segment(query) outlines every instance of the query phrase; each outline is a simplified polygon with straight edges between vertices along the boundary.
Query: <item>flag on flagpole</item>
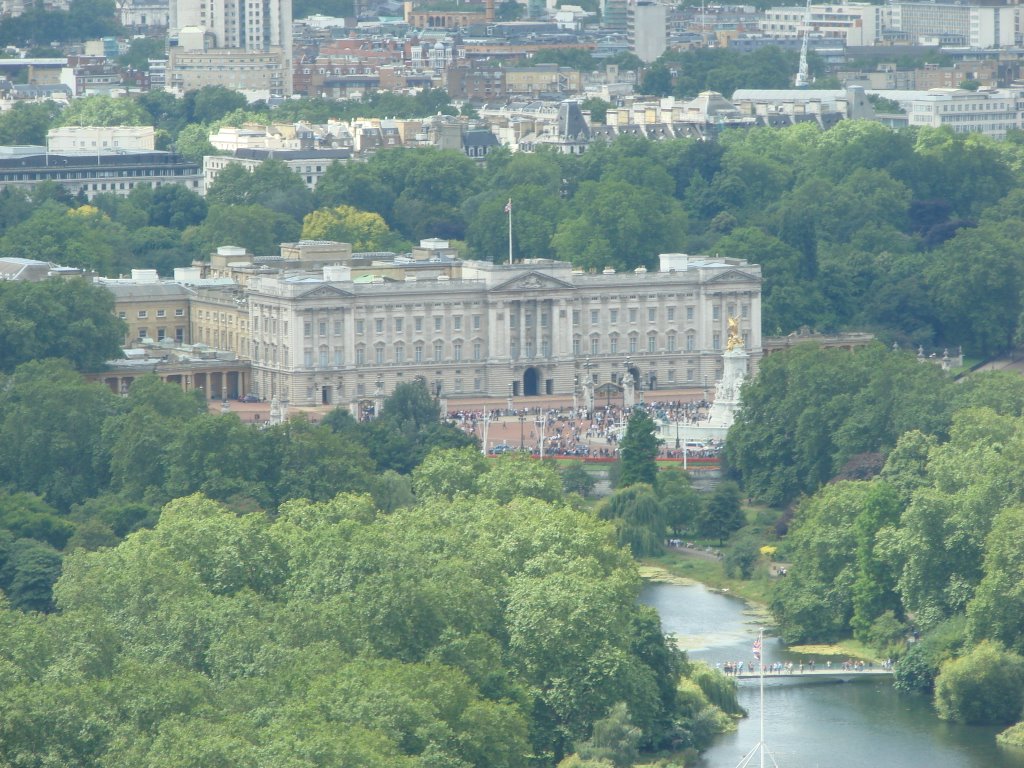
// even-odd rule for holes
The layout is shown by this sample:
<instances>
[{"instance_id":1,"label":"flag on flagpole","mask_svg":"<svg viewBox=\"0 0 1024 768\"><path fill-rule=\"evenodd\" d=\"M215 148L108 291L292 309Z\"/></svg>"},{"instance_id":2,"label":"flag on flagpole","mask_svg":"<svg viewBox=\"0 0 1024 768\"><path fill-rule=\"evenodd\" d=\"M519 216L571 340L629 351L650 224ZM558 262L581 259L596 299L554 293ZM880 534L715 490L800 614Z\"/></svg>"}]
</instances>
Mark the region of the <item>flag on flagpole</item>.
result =
<instances>
[{"instance_id":1,"label":"flag on flagpole","mask_svg":"<svg viewBox=\"0 0 1024 768\"><path fill-rule=\"evenodd\" d=\"M760 662L761 656L761 639L759 635L753 642L752 652L755 658Z\"/></svg>"},{"instance_id":2,"label":"flag on flagpole","mask_svg":"<svg viewBox=\"0 0 1024 768\"><path fill-rule=\"evenodd\" d=\"M506 214L510 214L512 210L512 200L510 197L509 199L505 207L504 206L504 211Z\"/></svg>"}]
</instances>

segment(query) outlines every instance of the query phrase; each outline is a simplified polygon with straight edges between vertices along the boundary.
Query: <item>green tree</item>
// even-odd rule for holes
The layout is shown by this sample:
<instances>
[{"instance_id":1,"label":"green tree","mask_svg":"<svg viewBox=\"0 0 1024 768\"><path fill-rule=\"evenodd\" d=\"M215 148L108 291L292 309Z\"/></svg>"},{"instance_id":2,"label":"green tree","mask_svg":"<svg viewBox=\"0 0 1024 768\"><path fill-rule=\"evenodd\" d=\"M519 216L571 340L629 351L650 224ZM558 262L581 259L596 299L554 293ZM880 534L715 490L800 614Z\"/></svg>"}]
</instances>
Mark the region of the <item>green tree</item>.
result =
<instances>
[{"instance_id":1,"label":"green tree","mask_svg":"<svg viewBox=\"0 0 1024 768\"><path fill-rule=\"evenodd\" d=\"M53 609L52 589L60 574L62 561L60 553L50 545L37 540L25 538L16 540L11 547L1 575L4 591L13 607L28 611L48 612Z\"/></svg>"},{"instance_id":2,"label":"green tree","mask_svg":"<svg viewBox=\"0 0 1024 768\"><path fill-rule=\"evenodd\" d=\"M102 275L121 274L131 267L131 257L122 246L128 235L123 227L111 221L109 217L93 205L85 205L70 210L55 202L46 202L37 207L31 217L7 230L0 245L2 253L94 270Z\"/></svg>"},{"instance_id":3,"label":"green tree","mask_svg":"<svg viewBox=\"0 0 1024 768\"><path fill-rule=\"evenodd\" d=\"M486 472L486 460L474 446L455 449L436 449L427 455L422 462L412 472L413 489L418 498L423 499L439 496L450 499L459 493L475 494L480 477Z\"/></svg>"},{"instance_id":4,"label":"green tree","mask_svg":"<svg viewBox=\"0 0 1024 768\"><path fill-rule=\"evenodd\" d=\"M77 99L61 112L59 123L65 126L124 126L151 125L150 115L132 99L123 99L102 95L93 95Z\"/></svg>"},{"instance_id":5,"label":"green tree","mask_svg":"<svg viewBox=\"0 0 1024 768\"><path fill-rule=\"evenodd\" d=\"M379 175L369 163L343 163L335 161L327 169L319 181L315 191L316 204L318 208L335 208L339 206L347 206L360 210L378 214L386 219L390 216L392 207L397 196L390 187Z\"/></svg>"},{"instance_id":6,"label":"green tree","mask_svg":"<svg viewBox=\"0 0 1024 768\"><path fill-rule=\"evenodd\" d=\"M358 210L350 206L344 205L329 209L321 209L308 214L303 221L302 239L331 240L350 243L356 252L382 251L402 251L407 244L400 237L390 230L382 217L377 214Z\"/></svg>"},{"instance_id":7,"label":"green tree","mask_svg":"<svg viewBox=\"0 0 1024 768\"><path fill-rule=\"evenodd\" d=\"M642 733L631 722L628 708L625 703L621 702L611 708L607 717L595 722L592 735L589 739L576 745L577 754L585 761L604 761L618 768L628 768L634 765L639 755L638 748Z\"/></svg>"},{"instance_id":8,"label":"green tree","mask_svg":"<svg viewBox=\"0 0 1024 768\"><path fill-rule=\"evenodd\" d=\"M105 385L85 381L65 360L47 360L22 364L5 380L0 399L0 482L8 483L14 489L35 492L64 512L74 503L96 494L105 481L88 460L97 453L102 423L117 407L118 399Z\"/></svg>"},{"instance_id":9,"label":"green tree","mask_svg":"<svg viewBox=\"0 0 1024 768\"><path fill-rule=\"evenodd\" d=\"M186 159L195 162L202 162L204 156L221 154L209 141L211 126L201 123L193 123L181 127L180 132L176 134L173 145L176 152Z\"/></svg>"},{"instance_id":10,"label":"green tree","mask_svg":"<svg viewBox=\"0 0 1024 768\"><path fill-rule=\"evenodd\" d=\"M55 102L48 101L40 103L16 103L13 108L0 114L0 141L5 145L45 145L48 128L53 126L60 112L60 108Z\"/></svg>"},{"instance_id":11,"label":"green tree","mask_svg":"<svg viewBox=\"0 0 1024 768\"><path fill-rule=\"evenodd\" d=\"M746 522L741 505L741 493L738 485L730 480L721 483L715 488L697 520L697 527L699 535L708 538L717 538L720 546L728 536L743 526Z\"/></svg>"},{"instance_id":12,"label":"green tree","mask_svg":"<svg viewBox=\"0 0 1024 768\"><path fill-rule=\"evenodd\" d=\"M674 199L624 181L593 182L584 181L569 203L566 216L558 225L551 244L558 258L583 268L601 270L607 267L626 270L642 266L654 268L658 253L678 251L682 246L685 230L685 213Z\"/></svg>"},{"instance_id":13,"label":"green tree","mask_svg":"<svg viewBox=\"0 0 1024 768\"><path fill-rule=\"evenodd\" d=\"M1024 618L1021 610L1024 605L1024 552L1021 545L1024 534L1024 508L1010 507L997 513L986 542L984 561L984 575L967 607L968 629L972 640L991 639L1018 653L1024 648Z\"/></svg>"},{"instance_id":14,"label":"green tree","mask_svg":"<svg viewBox=\"0 0 1024 768\"><path fill-rule=\"evenodd\" d=\"M971 724L1002 725L1012 723L1019 719L1024 699L1024 658L996 643L984 641L964 656L944 663L936 680L934 701L937 714L943 719Z\"/></svg>"},{"instance_id":15,"label":"green tree","mask_svg":"<svg viewBox=\"0 0 1024 768\"><path fill-rule=\"evenodd\" d=\"M166 55L166 42L163 38L151 37L135 37L130 43L128 52L119 57L119 62L124 66L139 70L148 71L150 59L163 59Z\"/></svg>"},{"instance_id":16,"label":"green tree","mask_svg":"<svg viewBox=\"0 0 1024 768\"><path fill-rule=\"evenodd\" d=\"M299 220L311 211L313 206L313 195L299 175L291 171L283 161L266 160L251 172L241 165L231 164L222 170L207 191L206 200L211 207L260 205L277 213L285 214Z\"/></svg>"},{"instance_id":17,"label":"green tree","mask_svg":"<svg viewBox=\"0 0 1024 768\"><path fill-rule=\"evenodd\" d=\"M188 92L184 99L184 108L189 120L193 122L206 123L212 123L237 110L244 110L248 105L245 96L238 92L222 86L205 86L197 90Z\"/></svg>"},{"instance_id":18,"label":"green tree","mask_svg":"<svg viewBox=\"0 0 1024 768\"><path fill-rule=\"evenodd\" d=\"M629 547L635 556L640 557L651 555L660 552L664 543L666 524L664 511L650 485L644 484L633 484L618 489L600 504L597 510L598 516L602 519L614 522L618 533L618 539L621 546Z\"/></svg>"},{"instance_id":19,"label":"green tree","mask_svg":"<svg viewBox=\"0 0 1024 768\"><path fill-rule=\"evenodd\" d=\"M505 504L521 498L532 498L550 502L557 502L562 500L563 493L562 484L555 467L548 463L536 461L522 453L504 455L479 479L478 488L481 495Z\"/></svg>"},{"instance_id":20,"label":"green tree","mask_svg":"<svg viewBox=\"0 0 1024 768\"><path fill-rule=\"evenodd\" d=\"M211 205L207 219L201 225L187 228L181 238L197 257L204 258L224 244L239 246L256 255L269 255L278 253L281 242L293 242L299 239L300 231L299 222L289 215L272 211L260 205L216 205Z\"/></svg>"},{"instance_id":21,"label":"green tree","mask_svg":"<svg viewBox=\"0 0 1024 768\"><path fill-rule=\"evenodd\" d=\"M655 461L657 457L660 443L656 435L657 430L653 420L645 410L634 409L629 418L625 434L622 438L619 447L621 470L617 483L621 488L638 483L654 484L657 476L657 466Z\"/></svg>"},{"instance_id":22,"label":"green tree","mask_svg":"<svg viewBox=\"0 0 1024 768\"><path fill-rule=\"evenodd\" d=\"M99 370L105 361L121 357L120 345L124 332L124 324L114 316L113 295L105 289L82 280L65 280L55 279L35 283L16 281L0 282L0 372L10 373L20 364L38 359L62 357L78 370Z\"/></svg>"},{"instance_id":23,"label":"green tree","mask_svg":"<svg viewBox=\"0 0 1024 768\"><path fill-rule=\"evenodd\" d=\"M605 122L608 109L613 106L609 103L597 97L591 97L582 102L581 109L591 112L590 113L592 123L604 124Z\"/></svg>"},{"instance_id":24,"label":"green tree","mask_svg":"<svg viewBox=\"0 0 1024 768\"><path fill-rule=\"evenodd\" d=\"M576 493L585 498L593 491L596 481L593 475L586 470L582 462L575 461L570 463L562 468L561 473L563 486L567 493Z\"/></svg>"},{"instance_id":25,"label":"green tree","mask_svg":"<svg viewBox=\"0 0 1024 768\"><path fill-rule=\"evenodd\" d=\"M674 534L678 535L685 531L695 532L696 523L700 516L703 502L700 493L692 486L689 476L684 470L677 468L670 468L657 473L655 488L665 514L667 525Z\"/></svg>"}]
</instances>

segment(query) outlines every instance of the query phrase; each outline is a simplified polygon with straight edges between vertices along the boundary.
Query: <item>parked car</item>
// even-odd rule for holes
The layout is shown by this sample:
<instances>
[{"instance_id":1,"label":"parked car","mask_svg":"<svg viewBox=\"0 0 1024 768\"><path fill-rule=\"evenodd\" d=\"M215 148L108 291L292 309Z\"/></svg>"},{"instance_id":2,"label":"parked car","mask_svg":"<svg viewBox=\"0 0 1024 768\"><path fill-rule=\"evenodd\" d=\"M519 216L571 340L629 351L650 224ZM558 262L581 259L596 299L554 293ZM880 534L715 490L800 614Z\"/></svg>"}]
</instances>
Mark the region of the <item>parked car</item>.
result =
<instances>
[{"instance_id":1,"label":"parked car","mask_svg":"<svg viewBox=\"0 0 1024 768\"><path fill-rule=\"evenodd\" d=\"M510 452L515 450L513 447L505 443L492 446L489 452L492 454L502 454Z\"/></svg>"},{"instance_id":2,"label":"parked car","mask_svg":"<svg viewBox=\"0 0 1024 768\"><path fill-rule=\"evenodd\" d=\"M245 403L256 403L260 401L259 397L256 394L250 393L239 398L239 401Z\"/></svg>"}]
</instances>

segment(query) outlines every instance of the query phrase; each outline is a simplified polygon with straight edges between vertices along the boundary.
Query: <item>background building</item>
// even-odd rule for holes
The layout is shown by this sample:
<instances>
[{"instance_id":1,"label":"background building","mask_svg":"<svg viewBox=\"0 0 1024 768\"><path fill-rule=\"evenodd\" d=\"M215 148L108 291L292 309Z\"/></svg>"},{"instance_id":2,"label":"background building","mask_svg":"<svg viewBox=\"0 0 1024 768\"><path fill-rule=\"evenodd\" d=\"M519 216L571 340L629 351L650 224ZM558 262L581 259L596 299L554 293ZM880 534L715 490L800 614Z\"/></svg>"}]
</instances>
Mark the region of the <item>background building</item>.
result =
<instances>
[{"instance_id":1,"label":"background building","mask_svg":"<svg viewBox=\"0 0 1024 768\"><path fill-rule=\"evenodd\" d=\"M246 93L248 97L290 96L292 92L292 0L170 0L170 43L167 77L167 89L178 92L198 89L206 85L223 85Z\"/></svg>"},{"instance_id":2,"label":"background building","mask_svg":"<svg viewBox=\"0 0 1024 768\"><path fill-rule=\"evenodd\" d=\"M651 63L663 54L667 46L667 7L648 0L640 0L636 2L630 2L627 9L627 35L630 48L644 63Z\"/></svg>"}]
</instances>

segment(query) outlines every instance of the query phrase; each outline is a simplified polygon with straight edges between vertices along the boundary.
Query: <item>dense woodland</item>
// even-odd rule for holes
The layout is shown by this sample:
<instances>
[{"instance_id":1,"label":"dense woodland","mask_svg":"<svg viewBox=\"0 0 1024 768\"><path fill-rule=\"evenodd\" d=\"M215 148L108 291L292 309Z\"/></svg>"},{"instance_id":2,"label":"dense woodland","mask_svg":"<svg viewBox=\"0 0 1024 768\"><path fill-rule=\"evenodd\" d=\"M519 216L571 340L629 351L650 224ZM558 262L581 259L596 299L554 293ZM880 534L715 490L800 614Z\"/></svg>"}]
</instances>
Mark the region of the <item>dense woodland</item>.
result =
<instances>
[{"instance_id":1,"label":"dense woodland","mask_svg":"<svg viewBox=\"0 0 1024 768\"><path fill-rule=\"evenodd\" d=\"M1017 373L983 373L956 382L935 365L878 345L852 353L804 346L764 359L758 377L743 387L743 409L727 440L726 459L751 497L793 510L779 518L774 533L781 537L778 558L793 563L786 578L778 579L771 606L787 642L831 642L852 635L882 654L897 658L897 685L907 690L934 691L937 713L952 720L1008 724L1020 720L1024 682L1024 474L1024 380ZM906 643L914 631L921 642Z\"/></svg>"},{"instance_id":2,"label":"dense woodland","mask_svg":"<svg viewBox=\"0 0 1024 768\"><path fill-rule=\"evenodd\" d=\"M201 398L152 377L137 380L125 398L83 378L63 359L25 361L0 379L0 661L0 763L23 766L350 766L413 768L552 766L567 755L575 766L625 765L641 751L672 750L675 763L704 746L739 713L733 683L706 666L690 664L663 635L655 612L636 603L640 581L627 544L630 534L613 515L594 515L553 466L519 455L486 461L472 439L439 419L438 405L422 383L401 385L386 401L379 418L360 424L338 409L315 425L301 419L261 429L229 415L209 415ZM646 456L653 467L649 436L627 451L637 457L624 482ZM681 475L661 486L684 494L690 488Z\"/></svg>"},{"instance_id":3,"label":"dense woodland","mask_svg":"<svg viewBox=\"0 0 1024 768\"><path fill-rule=\"evenodd\" d=\"M126 198L101 194L88 205L44 184L29 197L9 190L0 194L0 253L47 259L117 275L133 267L154 267L165 273L224 244L240 245L259 255L275 252L280 242L310 237L344 240L366 250L400 250L425 237L449 238L469 257L497 261L507 257L504 203L513 198L513 253L516 258L559 258L585 269L656 267L658 253L679 251L748 259L764 267L763 328L767 334L786 334L805 325L822 331L852 328L875 331L885 340L934 348L963 346L968 355L980 356L1009 348L1017 339L1021 312L1022 271L1018 251L1022 236L1024 144L1016 134L1002 142L940 130L894 131L874 123L849 120L824 133L811 126L727 132L717 144L684 140L653 142L630 137L592 147L583 155L493 153L483 165L458 153L432 150L381 151L367 161L333 165L313 193L280 163L267 162L251 175L240 168L225 169L203 199L178 187L136 190ZM30 118L27 130L44 131L48 118L73 123L153 122L177 145L203 155L206 130L222 121L296 119L308 113L319 119L348 107L301 101L270 114L238 112L232 95L209 88L185 100L152 93L135 102L85 98L55 117L18 107L0 117L0 136L18 134L13 121ZM420 95L419 114L430 113L430 92Z\"/></svg>"}]
</instances>

